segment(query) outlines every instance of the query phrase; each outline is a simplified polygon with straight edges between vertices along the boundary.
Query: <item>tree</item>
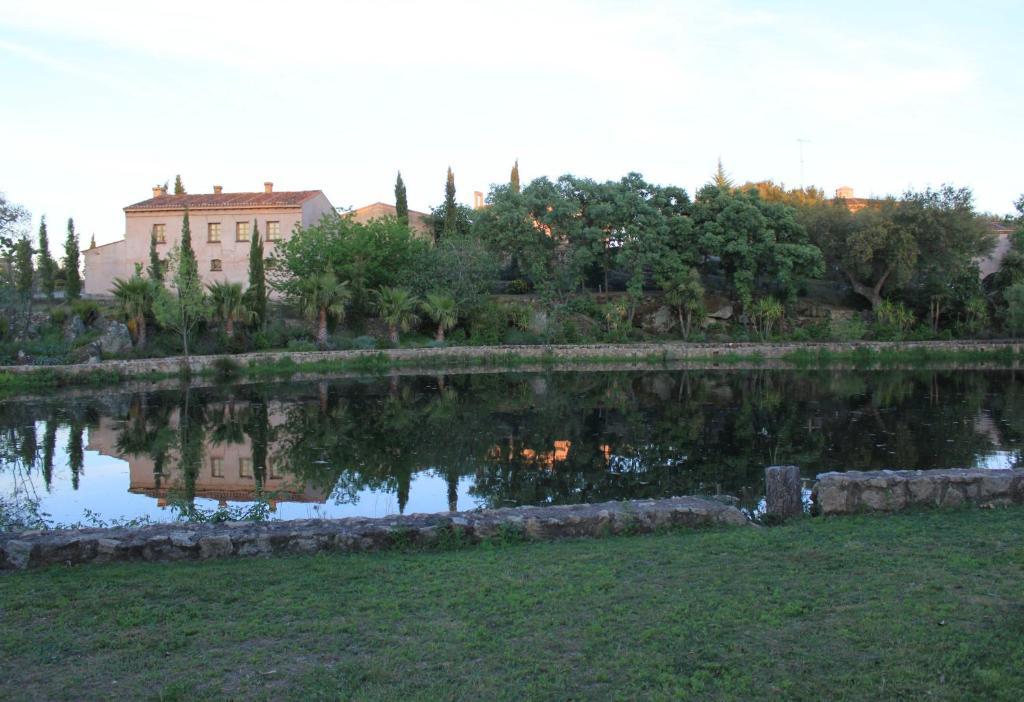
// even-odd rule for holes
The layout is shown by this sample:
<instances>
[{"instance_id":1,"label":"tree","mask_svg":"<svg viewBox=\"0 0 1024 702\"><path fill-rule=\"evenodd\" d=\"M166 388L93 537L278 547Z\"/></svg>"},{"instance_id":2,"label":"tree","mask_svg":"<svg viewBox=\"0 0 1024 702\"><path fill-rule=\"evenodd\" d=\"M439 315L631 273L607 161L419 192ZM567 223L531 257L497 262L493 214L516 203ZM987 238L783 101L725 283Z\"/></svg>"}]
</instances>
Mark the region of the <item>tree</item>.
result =
<instances>
[{"instance_id":1,"label":"tree","mask_svg":"<svg viewBox=\"0 0 1024 702\"><path fill-rule=\"evenodd\" d=\"M212 319L224 321L225 327L225 333L228 338L234 338L234 320L246 322L252 320L256 314L248 306L245 294L240 283L218 281L207 285L209 296L209 314Z\"/></svg>"},{"instance_id":2,"label":"tree","mask_svg":"<svg viewBox=\"0 0 1024 702\"><path fill-rule=\"evenodd\" d=\"M138 271L128 279L115 278L113 282L113 294L121 310L128 318L130 327L136 338L136 347L141 348L146 345L146 318L152 311L157 292L157 285L153 280L143 278Z\"/></svg>"},{"instance_id":3,"label":"tree","mask_svg":"<svg viewBox=\"0 0 1024 702\"><path fill-rule=\"evenodd\" d=\"M39 252L37 268L39 276L39 287L46 294L47 298L52 299L55 286L55 279L56 265L49 251L48 236L45 215L41 217L38 242Z\"/></svg>"},{"instance_id":4,"label":"tree","mask_svg":"<svg viewBox=\"0 0 1024 702\"><path fill-rule=\"evenodd\" d=\"M732 180L728 175L723 166L721 159L719 158L717 163L717 167L712 179L712 184L721 190L731 190L734 184Z\"/></svg>"},{"instance_id":5,"label":"tree","mask_svg":"<svg viewBox=\"0 0 1024 702\"><path fill-rule=\"evenodd\" d=\"M442 343L445 338L445 332L455 326L459 317L455 299L447 292L433 292L427 294L421 305L424 312L437 326L435 340Z\"/></svg>"},{"instance_id":6,"label":"tree","mask_svg":"<svg viewBox=\"0 0 1024 702\"><path fill-rule=\"evenodd\" d=\"M28 235L24 235L15 243L14 277L16 291L26 304L31 304L34 276L32 243Z\"/></svg>"},{"instance_id":7,"label":"tree","mask_svg":"<svg viewBox=\"0 0 1024 702\"><path fill-rule=\"evenodd\" d=\"M796 221L794 208L780 203L762 201L755 190L726 190L707 184L698 193L692 209L694 224L700 248L707 257L717 256L730 287L733 298L745 308L752 303L759 280L772 280L787 298L795 297L799 278L819 275L823 270L822 252L809 241L806 230Z\"/></svg>"},{"instance_id":8,"label":"tree","mask_svg":"<svg viewBox=\"0 0 1024 702\"><path fill-rule=\"evenodd\" d=\"M693 318L704 314L704 291L699 272L693 267L664 271L658 278L658 283L664 293L665 300L676 312L681 333L685 339L689 339L692 330Z\"/></svg>"},{"instance_id":9,"label":"tree","mask_svg":"<svg viewBox=\"0 0 1024 702\"><path fill-rule=\"evenodd\" d=\"M182 195L187 194L181 178L180 174L175 176L174 185L174 189L173 191L174 195Z\"/></svg>"},{"instance_id":10,"label":"tree","mask_svg":"<svg viewBox=\"0 0 1024 702\"><path fill-rule=\"evenodd\" d=\"M402 223L408 225L409 220L406 188L401 175L400 170L397 175L395 186L396 212L397 219Z\"/></svg>"},{"instance_id":11,"label":"tree","mask_svg":"<svg viewBox=\"0 0 1024 702\"><path fill-rule=\"evenodd\" d=\"M29 212L21 205L8 201L4 193L0 192L0 255L7 256L12 254L16 241L24 232L24 228L29 219Z\"/></svg>"},{"instance_id":12,"label":"tree","mask_svg":"<svg viewBox=\"0 0 1024 702\"><path fill-rule=\"evenodd\" d=\"M520 184L520 180L518 164L518 159L516 159L510 175L510 187L512 192L517 194L521 192Z\"/></svg>"},{"instance_id":13,"label":"tree","mask_svg":"<svg viewBox=\"0 0 1024 702\"><path fill-rule=\"evenodd\" d=\"M254 218L252 235L250 240L249 263L249 286L246 292L249 308L252 312L252 321L261 329L265 326L267 319L267 313L268 299L266 283L264 255L264 249L256 220Z\"/></svg>"},{"instance_id":14,"label":"tree","mask_svg":"<svg viewBox=\"0 0 1024 702\"><path fill-rule=\"evenodd\" d=\"M65 287L65 295L67 299L72 300L80 298L81 294L82 282L79 267L79 245L72 218L68 218L67 235L65 243L65 251L64 264L66 280Z\"/></svg>"},{"instance_id":15,"label":"tree","mask_svg":"<svg viewBox=\"0 0 1024 702\"><path fill-rule=\"evenodd\" d=\"M455 199L456 193L454 175L450 166L448 167L445 190L444 213L443 236L449 236L455 234L457 230L457 204Z\"/></svg>"},{"instance_id":16,"label":"tree","mask_svg":"<svg viewBox=\"0 0 1024 702\"><path fill-rule=\"evenodd\" d=\"M164 275L164 265L159 256L157 245L156 233L154 229L151 233L149 249L149 262L148 273L151 280L162 284Z\"/></svg>"},{"instance_id":17,"label":"tree","mask_svg":"<svg viewBox=\"0 0 1024 702\"><path fill-rule=\"evenodd\" d=\"M422 297L433 291L442 291L453 298L458 309L463 313L467 313L478 307L494 289L500 270L500 264L492 251L478 238L471 235L460 235L443 239L432 246L423 247L407 274L401 277L402 282Z\"/></svg>"},{"instance_id":18,"label":"tree","mask_svg":"<svg viewBox=\"0 0 1024 702\"><path fill-rule=\"evenodd\" d=\"M190 357L189 340L194 331L205 317L207 306L195 256L191 243L191 236L188 210L186 208L183 219L181 238L168 260L169 270L172 274L170 282L172 288L161 287L154 306L154 312L160 324L175 331L180 334L186 359Z\"/></svg>"},{"instance_id":19,"label":"tree","mask_svg":"<svg viewBox=\"0 0 1024 702\"><path fill-rule=\"evenodd\" d=\"M397 345L400 340L400 332L406 332L417 320L416 311L418 301L413 293L404 287L382 287L374 293L378 312L389 328L389 338L392 343Z\"/></svg>"},{"instance_id":20,"label":"tree","mask_svg":"<svg viewBox=\"0 0 1024 702\"><path fill-rule=\"evenodd\" d=\"M299 304L304 313L310 318L316 320L316 343L321 350L327 349L327 328L328 314L340 319L344 317L346 305L353 296L346 281L339 281L334 272L328 270L299 281Z\"/></svg>"}]
</instances>

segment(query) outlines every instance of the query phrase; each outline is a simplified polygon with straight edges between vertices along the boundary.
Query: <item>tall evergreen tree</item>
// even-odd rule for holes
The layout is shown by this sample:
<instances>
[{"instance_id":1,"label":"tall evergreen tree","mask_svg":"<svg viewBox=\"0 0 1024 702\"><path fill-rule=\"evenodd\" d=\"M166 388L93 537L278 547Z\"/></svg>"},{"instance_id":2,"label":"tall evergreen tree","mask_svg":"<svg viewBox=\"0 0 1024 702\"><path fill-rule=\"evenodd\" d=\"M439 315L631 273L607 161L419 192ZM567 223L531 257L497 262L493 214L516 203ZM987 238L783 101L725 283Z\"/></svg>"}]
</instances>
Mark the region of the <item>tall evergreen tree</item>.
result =
<instances>
[{"instance_id":1,"label":"tall evergreen tree","mask_svg":"<svg viewBox=\"0 0 1024 702\"><path fill-rule=\"evenodd\" d=\"M455 197L456 193L454 177L451 167L448 167L445 191L445 205L443 232L445 236L456 234L457 208Z\"/></svg>"},{"instance_id":2,"label":"tall evergreen tree","mask_svg":"<svg viewBox=\"0 0 1024 702\"><path fill-rule=\"evenodd\" d=\"M46 294L48 298L52 298L55 287L55 273L56 265L49 251L48 237L45 216L43 216L40 223L39 236L38 240L39 252L38 262L37 266L40 289Z\"/></svg>"},{"instance_id":3,"label":"tall evergreen tree","mask_svg":"<svg viewBox=\"0 0 1024 702\"><path fill-rule=\"evenodd\" d=\"M183 184L180 174L176 175L174 183L174 195L182 195L187 194Z\"/></svg>"},{"instance_id":4,"label":"tall evergreen tree","mask_svg":"<svg viewBox=\"0 0 1024 702\"><path fill-rule=\"evenodd\" d=\"M81 298L82 281L79 269L79 245L77 236L75 232L73 219L69 218L68 222L67 237L65 243L65 251L64 264L66 276L65 293L66 298L70 300Z\"/></svg>"},{"instance_id":5,"label":"tall evergreen tree","mask_svg":"<svg viewBox=\"0 0 1024 702\"><path fill-rule=\"evenodd\" d=\"M518 160L517 158L511 171L510 182L512 192L517 194L520 193L520 179L518 165Z\"/></svg>"},{"instance_id":6,"label":"tall evergreen tree","mask_svg":"<svg viewBox=\"0 0 1024 702\"><path fill-rule=\"evenodd\" d=\"M14 263L15 281L15 287L22 300L27 303L31 301L33 281L34 277L32 242L26 234L15 243L15 259Z\"/></svg>"},{"instance_id":7,"label":"tall evergreen tree","mask_svg":"<svg viewBox=\"0 0 1024 702\"><path fill-rule=\"evenodd\" d=\"M402 222L407 225L409 221L407 197L406 188L399 170L397 177L395 187L396 210L397 218Z\"/></svg>"},{"instance_id":8,"label":"tall evergreen tree","mask_svg":"<svg viewBox=\"0 0 1024 702\"><path fill-rule=\"evenodd\" d=\"M712 183L718 188L722 190L732 190L734 186L732 179L728 175L723 166L721 159L719 157L715 174L714 173Z\"/></svg>"},{"instance_id":9,"label":"tall evergreen tree","mask_svg":"<svg viewBox=\"0 0 1024 702\"><path fill-rule=\"evenodd\" d=\"M190 356L189 339L196 328L206 315L206 300L191 239L189 215L186 208L183 219L180 242L172 256L174 262L172 283L173 290L161 289L155 302L154 311L159 322L166 327L172 328L181 335L185 358Z\"/></svg>"},{"instance_id":10,"label":"tall evergreen tree","mask_svg":"<svg viewBox=\"0 0 1024 702\"><path fill-rule=\"evenodd\" d=\"M156 234L154 230L151 234L149 250L149 260L150 262L148 270L149 277L156 282L163 282L163 264L160 259L157 246Z\"/></svg>"},{"instance_id":11,"label":"tall evergreen tree","mask_svg":"<svg viewBox=\"0 0 1024 702\"><path fill-rule=\"evenodd\" d=\"M249 306L255 317L254 322L257 328L261 329L265 326L267 313L267 294L264 257L264 249L256 221L254 219L252 235L250 241L249 264L249 286L247 292Z\"/></svg>"}]
</instances>

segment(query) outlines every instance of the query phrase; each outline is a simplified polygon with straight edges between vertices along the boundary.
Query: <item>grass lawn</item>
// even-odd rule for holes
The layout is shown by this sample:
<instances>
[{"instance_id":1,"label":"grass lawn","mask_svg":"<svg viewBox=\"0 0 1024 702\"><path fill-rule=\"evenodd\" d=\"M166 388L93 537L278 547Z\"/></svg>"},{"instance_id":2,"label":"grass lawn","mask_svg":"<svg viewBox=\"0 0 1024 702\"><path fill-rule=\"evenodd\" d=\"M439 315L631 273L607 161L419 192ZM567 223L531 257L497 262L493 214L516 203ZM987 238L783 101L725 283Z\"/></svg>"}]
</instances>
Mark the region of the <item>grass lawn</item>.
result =
<instances>
[{"instance_id":1,"label":"grass lawn","mask_svg":"<svg viewBox=\"0 0 1024 702\"><path fill-rule=\"evenodd\" d=\"M485 546L453 551L228 560L219 562L78 567L0 576L0 699L364 699L370 700L833 699L1024 700L1024 508L804 520L787 527L684 532L550 543Z\"/></svg>"}]
</instances>

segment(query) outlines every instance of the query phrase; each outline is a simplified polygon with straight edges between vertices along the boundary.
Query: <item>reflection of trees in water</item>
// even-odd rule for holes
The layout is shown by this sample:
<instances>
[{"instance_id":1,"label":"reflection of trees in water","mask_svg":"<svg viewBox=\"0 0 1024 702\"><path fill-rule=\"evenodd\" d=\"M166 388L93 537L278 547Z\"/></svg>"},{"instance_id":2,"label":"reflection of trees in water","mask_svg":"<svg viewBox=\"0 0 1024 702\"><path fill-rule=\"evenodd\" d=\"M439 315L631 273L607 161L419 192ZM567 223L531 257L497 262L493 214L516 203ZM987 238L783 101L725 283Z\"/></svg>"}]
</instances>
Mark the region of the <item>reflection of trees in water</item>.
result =
<instances>
[{"instance_id":1,"label":"reflection of trees in water","mask_svg":"<svg viewBox=\"0 0 1024 702\"><path fill-rule=\"evenodd\" d=\"M758 497L764 465L795 462L808 476L825 470L971 466L976 458L1024 437L1024 385L1014 372L764 371L667 371L596 373L490 374L333 381L310 384L275 384L144 393L66 405L10 403L0 406L0 453L6 470L16 463L49 485L62 447L75 488L84 479L83 430L102 416L122 420L116 447L121 454L151 456L159 476L177 465L185 501L194 501L197 478L209 445L250 442L257 490L265 483L269 461L295 484L313 487L338 503L355 502L360 492L369 489L393 493L404 511L415 475L428 472L446 481L449 507L456 507L460 480L472 476L471 495L485 505L556 503L718 492ZM69 429L66 444L58 447L58 426Z\"/></svg>"}]
</instances>

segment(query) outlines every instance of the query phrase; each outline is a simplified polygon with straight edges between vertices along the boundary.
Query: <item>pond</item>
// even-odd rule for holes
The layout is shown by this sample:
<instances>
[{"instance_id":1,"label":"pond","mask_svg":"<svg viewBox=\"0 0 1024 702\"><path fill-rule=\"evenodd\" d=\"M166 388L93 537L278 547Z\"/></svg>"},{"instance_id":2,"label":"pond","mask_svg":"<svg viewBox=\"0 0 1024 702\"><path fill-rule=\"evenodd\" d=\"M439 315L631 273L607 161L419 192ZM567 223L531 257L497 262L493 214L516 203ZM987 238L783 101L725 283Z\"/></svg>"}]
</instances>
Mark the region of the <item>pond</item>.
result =
<instances>
[{"instance_id":1,"label":"pond","mask_svg":"<svg viewBox=\"0 0 1024 702\"><path fill-rule=\"evenodd\" d=\"M1024 431L1024 376L1015 371L707 370L654 370L621 372L480 373L270 383L126 393L116 389L86 397L0 403L0 499L4 514L32 514L52 524L100 524L139 520L161 521L220 513L238 517L257 508L273 518L362 516L694 494L737 496L745 509L757 508L765 465L797 463L807 479L823 471L891 468L1006 467L1018 464Z\"/></svg>"}]
</instances>

